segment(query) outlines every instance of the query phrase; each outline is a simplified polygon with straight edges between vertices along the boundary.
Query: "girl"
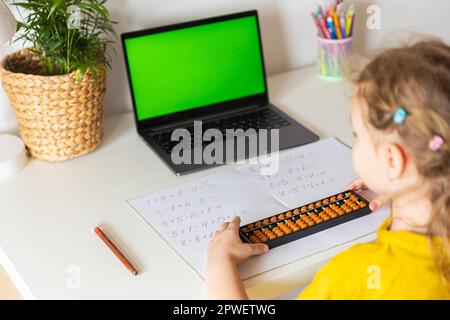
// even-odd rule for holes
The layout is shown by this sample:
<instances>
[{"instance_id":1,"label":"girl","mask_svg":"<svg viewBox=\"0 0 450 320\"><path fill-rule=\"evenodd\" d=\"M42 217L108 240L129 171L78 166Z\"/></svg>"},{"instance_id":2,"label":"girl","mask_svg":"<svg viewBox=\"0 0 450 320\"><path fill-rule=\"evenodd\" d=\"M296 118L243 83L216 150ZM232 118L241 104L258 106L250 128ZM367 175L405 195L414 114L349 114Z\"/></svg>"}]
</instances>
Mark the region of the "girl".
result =
<instances>
[{"instance_id":1,"label":"girl","mask_svg":"<svg viewBox=\"0 0 450 320\"><path fill-rule=\"evenodd\" d=\"M365 67L356 80L352 101L351 122L357 139L353 148L353 165L360 178L347 187L357 191L363 188L370 188L392 202L392 215L379 227L377 242L357 245L331 259L317 274L311 284L300 294L299 298L310 299L450 299L449 235L450 225L450 47L439 40L425 40L410 46L387 50ZM247 299L236 265L253 255L264 254L268 249L266 244L243 244L238 235L239 217L230 222L223 224L216 232L208 248L206 277L209 296L215 299ZM372 210L381 203L371 203Z\"/></svg>"}]
</instances>

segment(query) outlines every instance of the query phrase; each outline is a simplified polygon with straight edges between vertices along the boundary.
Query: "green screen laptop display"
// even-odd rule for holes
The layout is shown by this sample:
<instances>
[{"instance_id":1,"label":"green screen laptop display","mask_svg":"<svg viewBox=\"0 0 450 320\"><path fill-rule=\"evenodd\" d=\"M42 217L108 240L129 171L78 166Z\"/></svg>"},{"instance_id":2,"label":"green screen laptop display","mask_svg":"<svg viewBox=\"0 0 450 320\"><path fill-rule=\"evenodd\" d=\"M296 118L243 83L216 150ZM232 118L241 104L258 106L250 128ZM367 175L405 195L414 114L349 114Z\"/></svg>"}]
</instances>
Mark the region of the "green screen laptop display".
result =
<instances>
[{"instance_id":1,"label":"green screen laptop display","mask_svg":"<svg viewBox=\"0 0 450 320\"><path fill-rule=\"evenodd\" d=\"M124 43L128 62L132 88L134 96L138 120L144 120L222 102L246 97L266 92L264 78L263 65L260 48L257 21L256 17L251 16L164 32L126 39Z\"/></svg>"}]
</instances>

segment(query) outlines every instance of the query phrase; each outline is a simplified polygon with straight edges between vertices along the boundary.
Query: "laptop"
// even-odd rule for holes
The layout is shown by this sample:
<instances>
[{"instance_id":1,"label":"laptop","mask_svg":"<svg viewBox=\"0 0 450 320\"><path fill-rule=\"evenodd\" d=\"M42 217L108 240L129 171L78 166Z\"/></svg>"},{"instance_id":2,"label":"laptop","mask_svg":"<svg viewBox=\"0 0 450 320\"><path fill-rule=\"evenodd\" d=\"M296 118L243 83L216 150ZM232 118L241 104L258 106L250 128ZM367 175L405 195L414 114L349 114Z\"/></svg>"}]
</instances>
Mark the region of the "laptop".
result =
<instances>
[{"instance_id":1,"label":"laptop","mask_svg":"<svg viewBox=\"0 0 450 320\"><path fill-rule=\"evenodd\" d=\"M125 33L121 37L133 107L137 132L175 174L180 175L254 156L246 143L244 153L236 151L238 143L227 144L227 142L235 142L240 138L250 139L253 133L258 141L267 136L274 138L273 133L277 130L277 151L317 141L318 136L281 111L269 102L268 92L258 16L257 10L253 10L211 18ZM199 161L198 155L210 147L223 148L222 155L224 161ZM222 139L215 138L205 139L203 133L212 128L221 133ZM174 138L175 133L191 134L191 139ZM226 134L233 129L238 133L234 136ZM259 135L265 129L271 131L271 134ZM275 151L268 147L263 151L268 153ZM174 158L176 148L180 155ZM258 146L258 155L263 152ZM230 146L234 146L234 151L230 151ZM198 134L199 124L202 131ZM180 157L185 160L193 161L179 161ZM265 144L272 146L272 142Z\"/></svg>"}]
</instances>

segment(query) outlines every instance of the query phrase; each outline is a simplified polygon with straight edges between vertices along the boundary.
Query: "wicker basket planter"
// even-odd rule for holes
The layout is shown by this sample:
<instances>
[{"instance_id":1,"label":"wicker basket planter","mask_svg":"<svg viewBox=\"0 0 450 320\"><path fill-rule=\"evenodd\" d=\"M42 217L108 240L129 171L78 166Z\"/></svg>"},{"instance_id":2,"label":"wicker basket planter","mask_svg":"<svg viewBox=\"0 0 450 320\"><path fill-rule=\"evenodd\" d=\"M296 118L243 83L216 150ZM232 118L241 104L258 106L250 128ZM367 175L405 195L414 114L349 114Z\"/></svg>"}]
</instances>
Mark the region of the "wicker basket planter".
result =
<instances>
[{"instance_id":1,"label":"wicker basket planter","mask_svg":"<svg viewBox=\"0 0 450 320\"><path fill-rule=\"evenodd\" d=\"M101 143L103 135L102 123L103 101L107 79L102 74L96 82L89 71L80 82L76 81L75 73L53 76L44 76L38 60L29 50L24 49L7 56L2 62L0 69L3 85L16 116L22 138L31 155L38 159L50 161L62 161L83 155L97 148Z\"/></svg>"}]
</instances>

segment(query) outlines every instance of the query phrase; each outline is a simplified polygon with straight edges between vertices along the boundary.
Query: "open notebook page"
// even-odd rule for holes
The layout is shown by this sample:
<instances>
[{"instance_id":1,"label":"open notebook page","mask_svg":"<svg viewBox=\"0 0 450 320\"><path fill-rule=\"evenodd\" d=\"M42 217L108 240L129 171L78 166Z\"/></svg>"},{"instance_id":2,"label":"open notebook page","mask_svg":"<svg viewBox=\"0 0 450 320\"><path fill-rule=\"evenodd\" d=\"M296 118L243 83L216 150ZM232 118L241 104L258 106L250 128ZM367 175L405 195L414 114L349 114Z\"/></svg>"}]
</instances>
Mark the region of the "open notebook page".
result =
<instances>
[{"instance_id":1,"label":"open notebook page","mask_svg":"<svg viewBox=\"0 0 450 320\"><path fill-rule=\"evenodd\" d=\"M235 215L240 215L243 224L248 223L317 199L343 191L345 184L356 176L351 165L351 150L334 139L328 139L319 142L296 148L280 153L280 168L277 174L260 178L259 164L242 166L236 170L230 169L194 181L128 201L129 205L137 211L143 218L199 275L204 276L206 249L213 233L222 223L229 220ZM373 232L385 217L386 212L376 213L276 248L261 256L249 259L240 266L241 277L245 279L304 257L311 255Z\"/></svg>"}]
</instances>

